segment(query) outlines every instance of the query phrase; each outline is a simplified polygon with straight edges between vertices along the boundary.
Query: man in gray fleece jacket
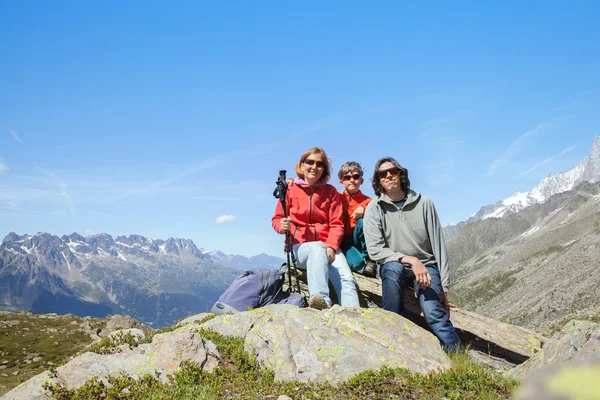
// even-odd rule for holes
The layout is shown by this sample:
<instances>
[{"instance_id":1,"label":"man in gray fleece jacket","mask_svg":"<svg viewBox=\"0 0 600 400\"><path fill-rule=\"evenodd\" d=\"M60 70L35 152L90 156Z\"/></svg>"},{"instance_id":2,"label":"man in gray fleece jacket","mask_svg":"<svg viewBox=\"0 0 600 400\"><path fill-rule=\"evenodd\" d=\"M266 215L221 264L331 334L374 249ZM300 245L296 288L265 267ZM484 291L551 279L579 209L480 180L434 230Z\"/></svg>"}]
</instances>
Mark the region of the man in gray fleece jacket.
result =
<instances>
[{"instance_id":1,"label":"man in gray fleece jacket","mask_svg":"<svg viewBox=\"0 0 600 400\"><path fill-rule=\"evenodd\" d=\"M449 301L449 274L445 244L439 219L432 200L410 189L410 182L407 169L403 168L394 158L387 157L379 160L376 164L372 184L377 198L367 206L364 218L364 233L369 257L376 262L382 264L381 274L382 280L382 304L384 309L403 315L404 308L403 283L405 279L413 280L423 313L430 328L444 347L451 349L462 346L444 306L454 307Z\"/></svg>"}]
</instances>

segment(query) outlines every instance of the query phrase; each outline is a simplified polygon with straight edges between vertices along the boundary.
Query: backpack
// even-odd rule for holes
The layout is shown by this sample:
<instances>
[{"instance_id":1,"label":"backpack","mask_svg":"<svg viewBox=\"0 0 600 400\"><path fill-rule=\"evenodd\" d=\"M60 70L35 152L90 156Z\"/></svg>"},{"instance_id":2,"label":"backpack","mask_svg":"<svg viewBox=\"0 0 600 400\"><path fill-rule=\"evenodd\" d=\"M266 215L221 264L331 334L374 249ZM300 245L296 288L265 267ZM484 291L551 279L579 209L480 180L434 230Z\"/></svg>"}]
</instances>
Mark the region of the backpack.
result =
<instances>
[{"instance_id":1,"label":"backpack","mask_svg":"<svg viewBox=\"0 0 600 400\"><path fill-rule=\"evenodd\" d=\"M285 281L285 271L269 269L255 269L246 271L236 278L220 297L210 311L218 314L235 313L246 310L248 308L257 308L272 304L291 304L301 307L305 307L304 298L300 293L291 292L283 289L283 285Z\"/></svg>"}]
</instances>

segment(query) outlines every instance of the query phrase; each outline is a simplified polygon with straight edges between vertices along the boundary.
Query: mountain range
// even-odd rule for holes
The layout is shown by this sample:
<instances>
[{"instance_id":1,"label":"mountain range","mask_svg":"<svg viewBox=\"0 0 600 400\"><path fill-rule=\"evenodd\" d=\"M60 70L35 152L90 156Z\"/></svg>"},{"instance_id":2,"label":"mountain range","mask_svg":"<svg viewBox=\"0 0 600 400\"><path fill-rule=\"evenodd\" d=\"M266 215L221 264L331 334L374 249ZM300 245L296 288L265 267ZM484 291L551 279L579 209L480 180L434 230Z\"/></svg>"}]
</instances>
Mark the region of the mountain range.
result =
<instances>
[{"instance_id":1,"label":"mountain range","mask_svg":"<svg viewBox=\"0 0 600 400\"><path fill-rule=\"evenodd\" d=\"M600 136L596 136L592 148L591 153L582 160L578 165L571 169L560 173L554 173L542 179L535 187L528 191L523 193L518 191L511 196L505 199L492 204L481 207L479 211L471 216L465 221L444 227L444 231L446 239L450 239L466 224L490 218L502 218L518 212L528 207L546 202L553 195L571 190L581 183L586 182L594 183L600 181Z\"/></svg>"},{"instance_id":2,"label":"mountain range","mask_svg":"<svg viewBox=\"0 0 600 400\"><path fill-rule=\"evenodd\" d=\"M0 310L26 310L38 313L56 312L60 314L69 313L82 316L103 317L112 313L128 314L154 327L172 324L180 317L209 310L220 295L239 273L239 268L252 267L264 261L265 266L279 266L278 258L262 255L246 260L241 256L214 255L201 252L191 240L181 239L155 240L138 235L120 236L114 239L106 233L84 237L76 233L61 237L41 232L34 235L19 235L11 231L0 244ZM225 263L236 266L230 268Z\"/></svg>"},{"instance_id":3,"label":"mountain range","mask_svg":"<svg viewBox=\"0 0 600 400\"><path fill-rule=\"evenodd\" d=\"M230 255L217 250L209 250L202 248L201 251L203 255L207 256L214 261L235 269L244 270L256 268L273 268L273 269L281 267L285 260L282 258L262 253L258 255L247 257L240 255Z\"/></svg>"},{"instance_id":4,"label":"mountain range","mask_svg":"<svg viewBox=\"0 0 600 400\"><path fill-rule=\"evenodd\" d=\"M568 320L574 318L600 320L600 302L594 294L600 284L600 270L596 267L600 256L600 138L596 136L590 155L574 168L565 172L553 174L543 179L529 192L516 194L510 198L480 209L478 213L466 221L444 228L452 274L452 298L460 306L496 319L550 332Z\"/></svg>"}]
</instances>

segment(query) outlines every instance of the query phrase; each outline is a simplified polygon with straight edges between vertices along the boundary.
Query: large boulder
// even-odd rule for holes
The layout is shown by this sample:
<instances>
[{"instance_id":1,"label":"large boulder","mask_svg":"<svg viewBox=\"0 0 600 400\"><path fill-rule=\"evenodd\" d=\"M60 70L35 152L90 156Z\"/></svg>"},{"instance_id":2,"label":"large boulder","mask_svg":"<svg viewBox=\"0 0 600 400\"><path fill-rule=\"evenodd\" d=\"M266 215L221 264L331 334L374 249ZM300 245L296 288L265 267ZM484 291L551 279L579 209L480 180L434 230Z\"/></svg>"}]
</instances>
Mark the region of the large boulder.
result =
<instances>
[{"instance_id":1,"label":"large boulder","mask_svg":"<svg viewBox=\"0 0 600 400\"><path fill-rule=\"evenodd\" d=\"M593 363L579 362L573 362L565 364L548 364L533 372L526 380L515 395L515 400L553 400L576 399L600 399L600 362Z\"/></svg>"},{"instance_id":2,"label":"large boulder","mask_svg":"<svg viewBox=\"0 0 600 400\"><path fill-rule=\"evenodd\" d=\"M45 382L50 381L72 389L80 387L87 381L96 376L106 383L107 376L111 375L115 376L122 372L135 378L148 374L154 375L156 371L163 382L167 382L167 374L177 372L180 368L182 362L187 360L202 365L204 371L212 371L218 364L218 354L214 354L214 345L206 341L194 332L171 332L156 335L151 343L143 344L130 350L126 349L119 353L104 355L88 352L77 357L57 369L54 375L47 371L32 378L4 395L6 400L37 399L49 399L42 386Z\"/></svg>"},{"instance_id":3,"label":"large boulder","mask_svg":"<svg viewBox=\"0 0 600 400\"><path fill-rule=\"evenodd\" d=\"M348 308L336 306L328 310L302 309L292 305L273 305L247 312L218 316L200 325L187 325L179 330L196 331L201 328L208 328L224 335L233 335L244 339L246 351L254 353L263 364L274 370L276 380L291 380L335 383L347 380L359 372L384 367L405 367L414 372L425 373L435 370L444 370L450 367L451 363L435 336L408 320L396 314L380 309Z\"/></svg>"},{"instance_id":4,"label":"large boulder","mask_svg":"<svg viewBox=\"0 0 600 400\"><path fill-rule=\"evenodd\" d=\"M494 320L475 313L458 308L448 310L451 320L463 344L468 345L474 361L491 367L498 370L504 370L511 369L527 360L539 351L547 339L541 335L528 329ZM359 298L360 306L367 308L380 308L382 304L382 281L378 278L370 278L360 274L354 273ZM405 317L423 328L428 329L427 325L421 311L420 305L411 286L407 286L404 291ZM300 271L300 286L303 293L308 293L305 274ZM334 301L336 300L335 291L330 284L330 292Z\"/></svg>"},{"instance_id":5,"label":"large boulder","mask_svg":"<svg viewBox=\"0 0 600 400\"><path fill-rule=\"evenodd\" d=\"M527 377L531 372L549 364L563 364L600 363L600 324L588 321L583 321L573 320L567 324L558 332L547 341L542 350L526 362L520 365L511 371L512 375L519 378Z\"/></svg>"},{"instance_id":6,"label":"large boulder","mask_svg":"<svg viewBox=\"0 0 600 400\"><path fill-rule=\"evenodd\" d=\"M117 314L106 317L106 324L105 328L101 330L99 334L101 337L105 337L109 335L113 332L119 330L135 328L140 330L147 334L153 331L154 329L146 325L127 315L119 315Z\"/></svg>"}]
</instances>

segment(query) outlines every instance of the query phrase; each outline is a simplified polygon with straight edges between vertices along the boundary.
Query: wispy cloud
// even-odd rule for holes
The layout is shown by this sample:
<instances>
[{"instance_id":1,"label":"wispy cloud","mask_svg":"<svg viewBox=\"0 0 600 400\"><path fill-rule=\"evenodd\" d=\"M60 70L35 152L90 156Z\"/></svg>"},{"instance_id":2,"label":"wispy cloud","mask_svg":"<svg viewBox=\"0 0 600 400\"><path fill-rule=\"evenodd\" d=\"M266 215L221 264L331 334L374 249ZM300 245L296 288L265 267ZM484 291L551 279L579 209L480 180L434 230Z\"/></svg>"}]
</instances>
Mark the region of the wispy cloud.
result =
<instances>
[{"instance_id":1,"label":"wispy cloud","mask_svg":"<svg viewBox=\"0 0 600 400\"><path fill-rule=\"evenodd\" d=\"M489 167L487 175L493 175L500 169L509 166L515 156L525 148L526 140L527 138L540 133L556 125L548 122L544 122L539 124L534 128L521 135L511 143L507 149L503 152L501 156L492 161Z\"/></svg>"},{"instance_id":2,"label":"wispy cloud","mask_svg":"<svg viewBox=\"0 0 600 400\"><path fill-rule=\"evenodd\" d=\"M15 131L11 129L9 129L10 134L11 134L16 141L20 143L24 143L23 140L21 140Z\"/></svg>"},{"instance_id":3,"label":"wispy cloud","mask_svg":"<svg viewBox=\"0 0 600 400\"><path fill-rule=\"evenodd\" d=\"M73 208L73 202L71 197L67 191L67 185L66 183L62 183L59 185L60 189L60 194L67 200L67 204L70 215L74 213Z\"/></svg>"},{"instance_id":4,"label":"wispy cloud","mask_svg":"<svg viewBox=\"0 0 600 400\"><path fill-rule=\"evenodd\" d=\"M219 224L231 222L235 220L236 218L236 216L232 215L220 215L222 216L218 216L215 220L215 223Z\"/></svg>"},{"instance_id":5,"label":"wispy cloud","mask_svg":"<svg viewBox=\"0 0 600 400\"><path fill-rule=\"evenodd\" d=\"M4 174L8 169L8 167L4 162L4 160L1 156L0 158L0 175Z\"/></svg>"},{"instance_id":6,"label":"wispy cloud","mask_svg":"<svg viewBox=\"0 0 600 400\"><path fill-rule=\"evenodd\" d=\"M552 161L568 153L577 147L576 145L572 145L564 149L559 153L554 156L548 158L538 163L531 168L525 171L519 175L517 179L520 179L527 174Z\"/></svg>"}]
</instances>

